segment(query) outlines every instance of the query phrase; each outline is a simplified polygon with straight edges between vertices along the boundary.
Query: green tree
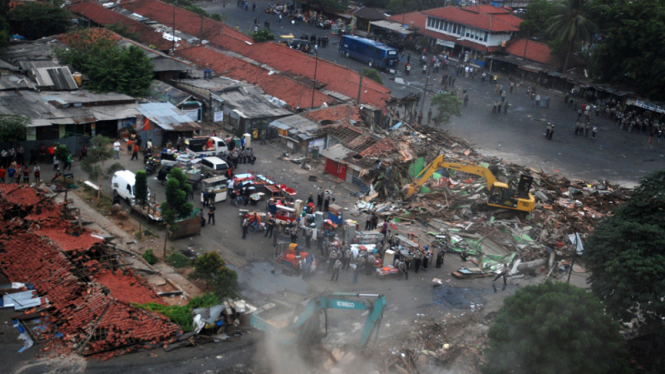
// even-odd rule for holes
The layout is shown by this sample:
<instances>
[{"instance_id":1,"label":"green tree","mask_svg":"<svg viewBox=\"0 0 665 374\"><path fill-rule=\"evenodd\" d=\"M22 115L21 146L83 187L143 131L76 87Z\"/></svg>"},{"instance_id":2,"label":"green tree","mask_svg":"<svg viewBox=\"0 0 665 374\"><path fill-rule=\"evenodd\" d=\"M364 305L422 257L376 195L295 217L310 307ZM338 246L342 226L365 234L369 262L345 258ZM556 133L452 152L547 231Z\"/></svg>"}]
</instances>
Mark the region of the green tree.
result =
<instances>
[{"instance_id":1,"label":"green tree","mask_svg":"<svg viewBox=\"0 0 665 374\"><path fill-rule=\"evenodd\" d=\"M166 227L164 246L164 257L166 257L166 248L168 236L168 231L176 229L176 224L179 219L189 218L193 210L193 204L187 201L187 196L190 192L192 187L187 182L187 176L177 167L172 169L167 178L165 194L167 199L161 204L162 222Z\"/></svg>"},{"instance_id":2,"label":"green tree","mask_svg":"<svg viewBox=\"0 0 665 374\"><path fill-rule=\"evenodd\" d=\"M307 0L307 5L308 5L322 11L325 10L332 11L330 10L341 11L346 11L348 8L349 0Z\"/></svg>"},{"instance_id":3,"label":"green tree","mask_svg":"<svg viewBox=\"0 0 665 374\"><path fill-rule=\"evenodd\" d=\"M110 139L101 135L97 135L90 139L88 150L88 156L81 161L81 168L89 175L90 179L97 181L98 188L97 201L101 195L101 188L102 178L109 177L118 170L124 170L123 166L117 163L106 169L104 165L106 161L112 158L114 153L111 144Z\"/></svg>"},{"instance_id":4,"label":"green tree","mask_svg":"<svg viewBox=\"0 0 665 374\"><path fill-rule=\"evenodd\" d=\"M634 318L639 318L642 333L647 333L665 336L662 320L665 316L665 244L665 170L660 170L645 177L627 202L613 211L613 216L606 218L597 225L585 248L584 256L587 268L591 273L589 280L592 290L603 302L609 312L623 321L629 321Z\"/></svg>"},{"instance_id":5,"label":"green tree","mask_svg":"<svg viewBox=\"0 0 665 374\"><path fill-rule=\"evenodd\" d=\"M207 252L201 256L197 257L194 264L194 276L208 280L212 282L215 288L216 293L220 296L227 296L237 286L237 273L226 266L226 263L217 252Z\"/></svg>"},{"instance_id":6,"label":"green tree","mask_svg":"<svg viewBox=\"0 0 665 374\"><path fill-rule=\"evenodd\" d=\"M70 12L65 8L60 7L53 3L45 2L22 2L9 13L9 20L20 28L22 35L29 39L33 40L52 35L59 34L66 32L72 24L71 20L72 16Z\"/></svg>"},{"instance_id":7,"label":"green tree","mask_svg":"<svg viewBox=\"0 0 665 374\"><path fill-rule=\"evenodd\" d=\"M197 257L194 263L194 270L197 275L202 277L211 276L217 272L220 269L226 265L226 263L217 252L211 251Z\"/></svg>"},{"instance_id":8,"label":"green tree","mask_svg":"<svg viewBox=\"0 0 665 374\"><path fill-rule=\"evenodd\" d=\"M457 116L461 116L461 100L456 96L451 93L444 92L433 96L429 105L437 110L437 115L432 118L435 124L438 126L449 123L453 115Z\"/></svg>"},{"instance_id":9,"label":"green tree","mask_svg":"<svg viewBox=\"0 0 665 374\"><path fill-rule=\"evenodd\" d=\"M619 332L619 325L604 313L604 307L594 295L580 288L564 283L553 283L549 281L540 285L525 287L506 299L489 331L489 348L485 351L487 363L482 369L483 374L561 374L601 374L625 372L626 361L627 357L623 339Z\"/></svg>"},{"instance_id":10,"label":"green tree","mask_svg":"<svg viewBox=\"0 0 665 374\"><path fill-rule=\"evenodd\" d=\"M527 6L527 10L523 17L524 21L520 25L520 29L523 35L530 38L536 38L542 41L548 41L551 39L551 35L546 32L548 26L548 22L553 16L557 15L555 6L559 2L551 2L547 0L535 0Z\"/></svg>"},{"instance_id":11,"label":"green tree","mask_svg":"<svg viewBox=\"0 0 665 374\"><path fill-rule=\"evenodd\" d=\"M569 0L555 5L555 12L557 13L548 20L549 26L546 30L548 34L552 35L554 40L567 43L566 56L563 68L563 72L567 69L570 56L577 46L579 48L581 42L591 41L594 33L597 28L595 24L590 17L592 13L592 4L591 0Z\"/></svg>"},{"instance_id":12,"label":"green tree","mask_svg":"<svg viewBox=\"0 0 665 374\"><path fill-rule=\"evenodd\" d=\"M112 24L107 25L104 27L122 36L135 41L141 42L140 35L139 33L133 32L124 24L120 22Z\"/></svg>"},{"instance_id":13,"label":"green tree","mask_svg":"<svg viewBox=\"0 0 665 374\"><path fill-rule=\"evenodd\" d=\"M665 55L661 52L665 50L665 41L661 36L665 31L665 4L658 0L648 0L636 2L628 2L609 0L605 3L597 6L598 23L603 27L603 37L593 50L591 68L601 81L630 85L640 94L656 101L665 100Z\"/></svg>"},{"instance_id":14,"label":"green tree","mask_svg":"<svg viewBox=\"0 0 665 374\"><path fill-rule=\"evenodd\" d=\"M75 69L87 75L90 79L86 87L99 92L107 92L114 91L137 97L146 96L153 77L153 64L141 49L133 45L127 48L121 46L107 33L87 29L77 31L69 35L68 40L71 48L59 50L56 53L61 62L72 65Z\"/></svg>"},{"instance_id":15,"label":"green tree","mask_svg":"<svg viewBox=\"0 0 665 374\"><path fill-rule=\"evenodd\" d=\"M382 78L380 76L377 70L375 69L368 68L364 68L362 73L364 74L362 75L370 79L379 83L379 84L383 84Z\"/></svg>"},{"instance_id":16,"label":"green tree","mask_svg":"<svg viewBox=\"0 0 665 374\"><path fill-rule=\"evenodd\" d=\"M271 33L269 29L264 28L258 30L251 34L251 37L254 42L258 43L275 40L275 35Z\"/></svg>"},{"instance_id":17,"label":"green tree","mask_svg":"<svg viewBox=\"0 0 665 374\"><path fill-rule=\"evenodd\" d=\"M70 155L70 151L66 144L55 143L56 148L54 154L57 159L61 162L61 167ZM63 170L64 172L64 167Z\"/></svg>"},{"instance_id":18,"label":"green tree","mask_svg":"<svg viewBox=\"0 0 665 374\"><path fill-rule=\"evenodd\" d=\"M18 141L25 140L27 132L27 125L31 123L30 118L24 116L5 114L0 114L0 141L14 143Z\"/></svg>"},{"instance_id":19,"label":"green tree","mask_svg":"<svg viewBox=\"0 0 665 374\"><path fill-rule=\"evenodd\" d=\"M187 197L193 188L187 181L187 175L179 168L173 168L167 177L166 200L162 205L167 204L168 208L173 209L176 215L175 219L183 219L188 218L191 216L193 209L193 204L187 201ZM169 189L169 182L172 185Z\"/></svg>"},{"instance_id":20,"label":"green tree","mask_svg":"<svg viewBox=\"0 0 665 374\"><path fill-rule=\"evenodd\" d=\"M144 260L145 260L151 265L153 265L158 262L158 258L157 257L154 253L152 249L146 249L142 256Z\"/></svg>"},{"instance_id":21,"label":"green tree","mask_svg":"<svg viewBox=\"0 0 665 374\"><path fill-rule=\"evenodd\" d=\"M148 187L147 174L145 170L138 170L135 175L135 189L134 194L137 205L145 206L148 201Z\"/></svg>"}]
</instances>

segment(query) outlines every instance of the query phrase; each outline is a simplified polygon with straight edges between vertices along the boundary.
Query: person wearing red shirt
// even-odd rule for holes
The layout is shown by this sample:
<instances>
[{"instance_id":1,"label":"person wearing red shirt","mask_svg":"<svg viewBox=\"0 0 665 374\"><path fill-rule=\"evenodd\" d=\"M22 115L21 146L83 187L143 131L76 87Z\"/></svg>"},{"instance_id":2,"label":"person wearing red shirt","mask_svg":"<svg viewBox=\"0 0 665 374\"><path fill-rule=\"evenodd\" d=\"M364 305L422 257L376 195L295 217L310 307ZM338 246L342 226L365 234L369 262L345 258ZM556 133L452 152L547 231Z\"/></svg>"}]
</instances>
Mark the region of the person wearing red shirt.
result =
<instances>
[{"instance_id":1,"label":"person wearing red shirt","mask_svg":"<svg viewBox=\"0 0 665 374\"><path fill-rule=\"evenodd\" d=\"M5 183L6 171L7 170L3 167L5 166L0 165L0 181L1 183Z\"/></svg>"}]
</instances>

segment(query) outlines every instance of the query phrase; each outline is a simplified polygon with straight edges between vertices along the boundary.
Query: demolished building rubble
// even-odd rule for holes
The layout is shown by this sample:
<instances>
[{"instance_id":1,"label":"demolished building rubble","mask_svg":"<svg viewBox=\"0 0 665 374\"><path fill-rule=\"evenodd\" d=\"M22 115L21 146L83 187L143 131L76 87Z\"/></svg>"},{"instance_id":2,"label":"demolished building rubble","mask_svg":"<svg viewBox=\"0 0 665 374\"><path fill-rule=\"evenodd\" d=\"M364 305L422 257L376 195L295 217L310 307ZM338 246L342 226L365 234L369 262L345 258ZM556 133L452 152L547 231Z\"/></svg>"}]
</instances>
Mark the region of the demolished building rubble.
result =
<instances>
[{"instance_id":1,"label":"demolished building rubble","mask_svg":"<svg viewBox=\"0 0 665 374\"><path fill-rule=\"evenodd\" d=\"M54 193L16 184L0 184L0 218L2 222L0 233L0 271L12 282L20 282L47 301L16 316L17 320L28 321L37 317L42 327L34 339L53 342L53 338L62 338L62 345L83 355L96 355L101 358L138 350L162 346L175 340L181 333L181 328L162 315L134 307L133 303L164 302L144 280L125 268L112 246L103 239L68 221L66 203L58 204L52 200Z\"/></svg>"},{"instance_id":2,"label":"demolished building rubble","mask_svg":"<svg viewBox=\"0 0 665 374\"><path fill-rule=\"evenodd\" d=\"M630 190L604 181L589 182L580 180L570 180L562 176L550 175L540 170L506 162L498 158L482 156L462 139L452 137L439 129L411 124L404 124L387 135L380 150L366 153L360 159L364 165L374 165L363 172L362 180L368 186L366 195L358 203L359 211L374 211L381 217L406 225L422 226L429 237L424 242L436 241L436 235L447 234L451 250L478 257L474 260L479 268L452 273L459 278L490 275L513 257L506 257L514 253L524 269L530 262L539 261L537 268L544 269L542 259L549 259L549 268L555 265L554 258L563 259L557 264L568 270L570 256L576 247L578 253L583 246L572 238L585 239L600 219L611 215L611 211L629 198ZM482 177L444 168L437 170L429 181L423 184L418 194L408 200L403 199L403 190L430 161L442 154L446 155L446 160L464 164L483 166L492 170L498 180L515 188L521 174L531 175L534 179L530 192L536 199L535 209L528 214L516 214L512 211L477 209L487 201L487 183Z\"/></svg>"}]
</instances>

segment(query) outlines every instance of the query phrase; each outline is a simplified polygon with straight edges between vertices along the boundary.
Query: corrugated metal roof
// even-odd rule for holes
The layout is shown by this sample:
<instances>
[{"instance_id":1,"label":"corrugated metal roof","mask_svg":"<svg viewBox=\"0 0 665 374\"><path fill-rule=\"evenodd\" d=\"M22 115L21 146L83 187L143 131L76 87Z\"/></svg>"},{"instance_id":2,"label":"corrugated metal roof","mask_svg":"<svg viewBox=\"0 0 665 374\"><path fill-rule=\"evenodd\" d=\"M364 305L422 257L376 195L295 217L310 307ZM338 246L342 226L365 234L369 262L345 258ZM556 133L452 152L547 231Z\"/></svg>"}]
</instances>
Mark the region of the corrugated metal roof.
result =
<instances>
[{"instance_id":1,"label":"corrugated metal roof","mask_svg":"<svg viewBox=\"0 0 665 374\"><path fill-rule=\"evenodd\" d=\"M158 126L167 131L188 131L197 130L201 128L199 125L192 121L192 119L172 104L170 103L148 103L139 105L138 111Z\"/></svg>"},{"instance_id":2,"label":"corrugated metal roof","mask_svg":"<svg viewBox=\"0 0 665 374\"><path fill-rule=\"evenodd\" d=\"M321 155L329 159L336 161L341 161L348 155L352 153L355 154L352 150L347 148L340 144L327 148L321 151Z\"/></svg>"},{"instance_id":3,"label":"corrugated metal roof","mask_svg":"<svg viewBox=\"0 0 665 374\"><path fill-rule=\"evenodd\" d=\"M76 90L79 88L68 68L64 67L52 67L48 68L36 68L31 71L34 76L38 86L43 87L48 87L53 90L62 91L67 91Z\"/></svg>"}]
</instances>

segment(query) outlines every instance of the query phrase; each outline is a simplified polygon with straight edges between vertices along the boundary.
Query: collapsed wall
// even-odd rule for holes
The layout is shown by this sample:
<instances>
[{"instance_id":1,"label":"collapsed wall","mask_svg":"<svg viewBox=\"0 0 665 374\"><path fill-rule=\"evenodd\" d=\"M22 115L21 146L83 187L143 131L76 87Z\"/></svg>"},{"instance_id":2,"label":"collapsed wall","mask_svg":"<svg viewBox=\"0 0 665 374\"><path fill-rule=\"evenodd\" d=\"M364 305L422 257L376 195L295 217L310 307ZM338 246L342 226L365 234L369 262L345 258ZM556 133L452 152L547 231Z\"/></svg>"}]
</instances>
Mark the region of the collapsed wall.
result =
<instances>
[{"instance_id":1,"label":"collapsed wall","mask_svg":"<svg viewBox=\"0 0 665 374\"><path fill-rule=\"evenodd\" d=\"M133 307L132 303L163 302L145 280L124 267L113 248L88 230L72 224L68 221L66 206L55 203L51 198L51 192L14 184L0 184L0 271L6 275L11 282L20 282L33 287L38 296L44 300L37 309L30 309L27 313L38 312L48 320L48 330L42 335L47 337L62 336L63 345L83 355L91 355L106 352L117 354L160 346L173 341L181 332L180 328L162 315Z\"/></svg>"}]
</instances>

